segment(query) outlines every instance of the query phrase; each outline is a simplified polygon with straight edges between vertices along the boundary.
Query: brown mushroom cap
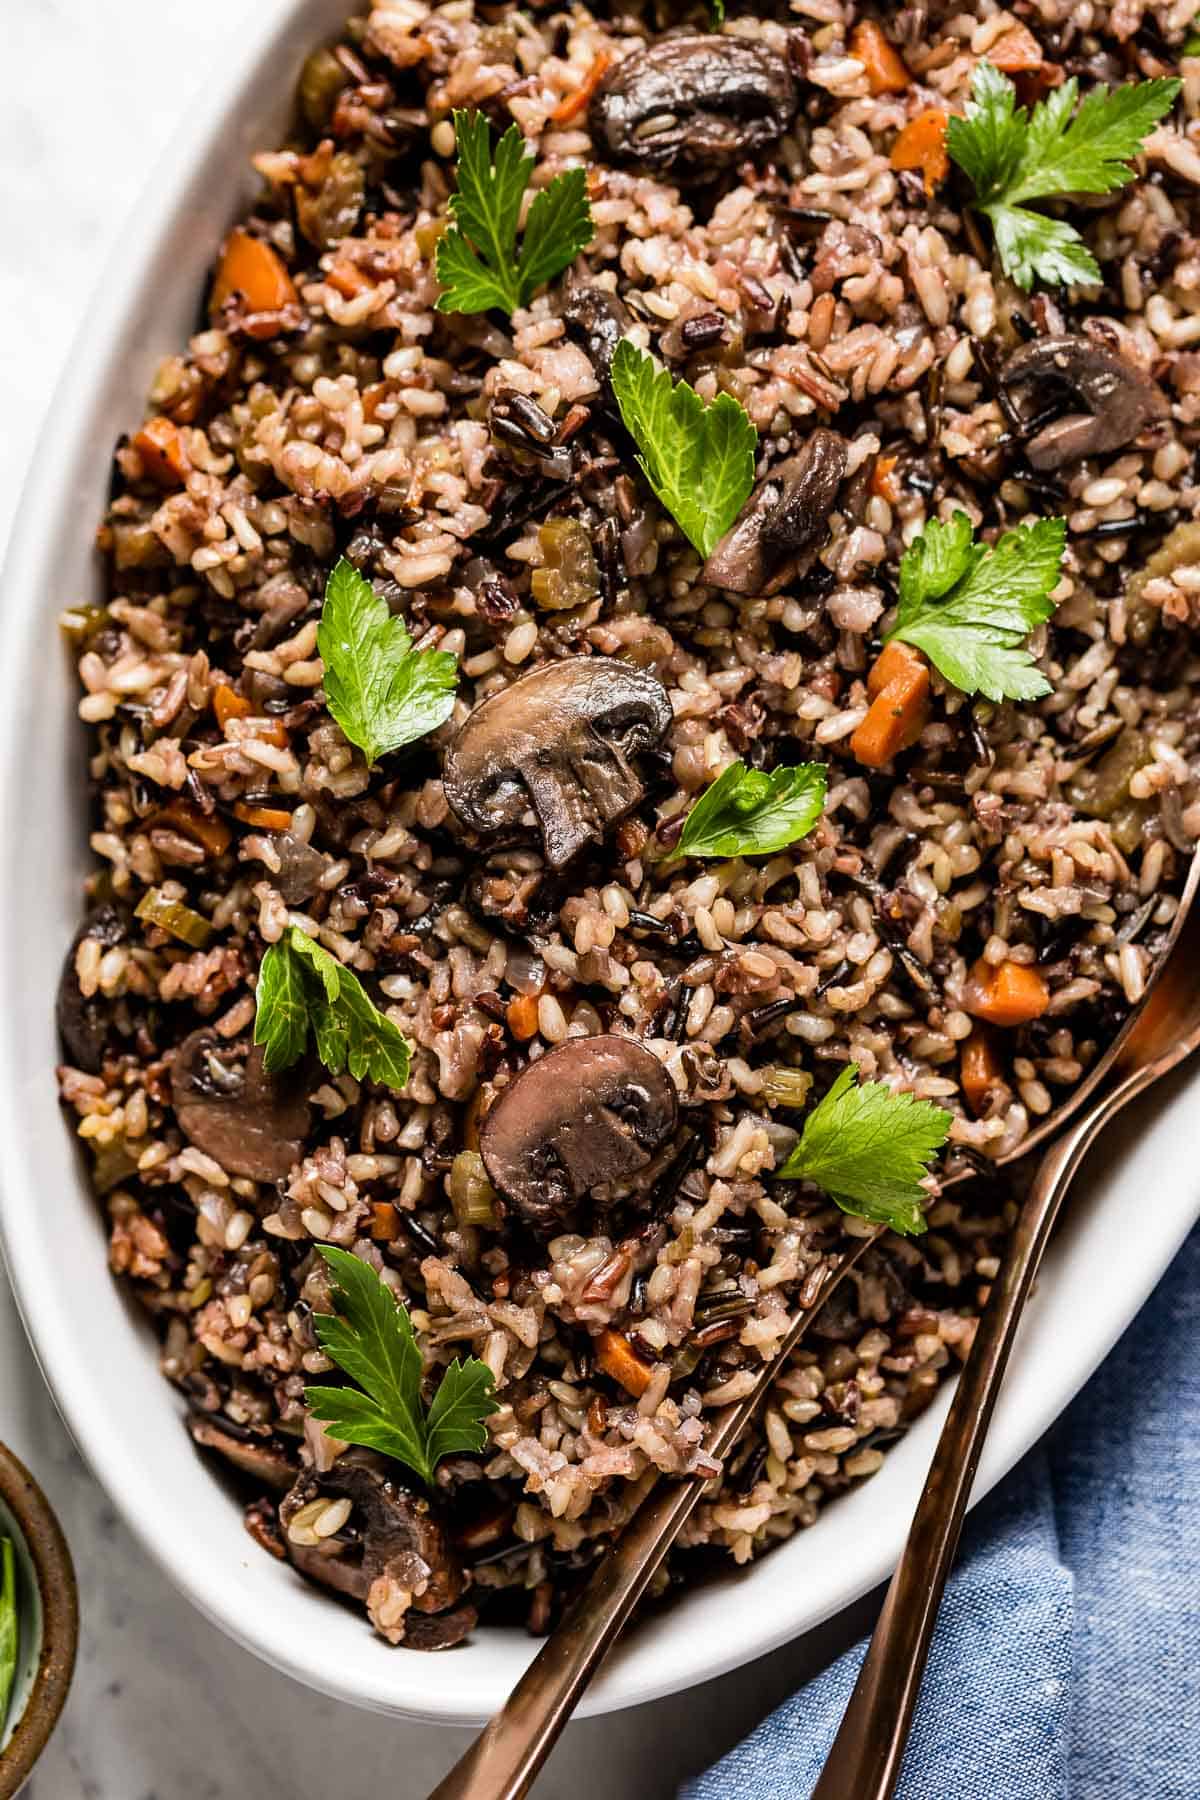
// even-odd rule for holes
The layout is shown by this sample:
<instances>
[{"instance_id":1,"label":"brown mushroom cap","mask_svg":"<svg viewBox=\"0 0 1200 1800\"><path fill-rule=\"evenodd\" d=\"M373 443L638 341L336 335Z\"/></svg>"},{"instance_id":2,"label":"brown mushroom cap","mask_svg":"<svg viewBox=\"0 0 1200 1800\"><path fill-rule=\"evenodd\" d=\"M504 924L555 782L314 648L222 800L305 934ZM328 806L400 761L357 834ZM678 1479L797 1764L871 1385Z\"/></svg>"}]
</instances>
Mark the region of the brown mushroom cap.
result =
<instances>
[{"instance_id":1,"label":"brown mushroom cap","mask_svg":"<svg viewBox=\"0 0 1200 1800\"><path fill-rule=\"evenodd\" d=\"M95 939L104 951L121 942L127 934L126 922L111 905L101 905L90 912L72 940L63 962L56 1002L56 1019L65 1057L71 1065L93 1075L100 1071L111 1020L109 1008L100 994L84 998L76 969L76 957L80 944L87 939Z\"/></svg>"},{"instance_id":2,"label":"brown mushroom cap","mask_svg":"<svg viewBox=\"0 0 1200 1800\"><path fill-rule=\"evenodd\" d=\"M846 471L846 443L837 433L818 427L801 451L771 470L756 487L731 528L716 545L703 567L703 581L742 595L758 596L779 572L784 562L811 544L827 529L827 521Z\"/></svg>"},{"instance_id":3,"label":"brown mushroom cap","mask_svg":"<svg viewBox=\"0 0 1200 1800\"><path fill-rule=\"evenodd\" d=\"M395 1479L381 1459L360 1449L343 1453L326 1472L305 1471L280 1504L280 1519L285 1531L299 1509L318 1497L350 1499L358 1537L350 1544L331 1538L318 1547L299 1545L287 1539L288 1555L302 1572L360 1601L367 1600L372 1583L386 1573L414 1591L413 1609L433 1614L453 1605L463 1592L464 1576L446 1531L432 1503Z\"/></svg>"},{"instance_id":4,"label":"brown mushroom cap","mask_svg":"<svg viewBox=\"0 0 1200 1800\"><path fill-rule=\"evenodd\" d=\"M641 798L642 786L629 758L659 743L673 719L670 701L661 683L647 671L606 657L575 657L540 667L489 698L474 710L445 754L442 783L449 805L465 825L482 834L518 825L532 804L542 830L546 858L552 867L562 867L589 839L599 840L606 825L627 813Z\"/></svg>"},{"instance_id":5,"label":"brown mushroom cap","mask_svg":"<svg viewBox=\"0 0 1200 1800\"><path fill-rule=\"evenodd\" d=\"M708 180L779 137L788 128L797 106L796 86L785 59L763 45L728 36L683 34L659 39L618 62L599 87L590 108L592 138L613 161L636 164L656 172L667 170L680 177Z\"/></svg>"},{"instance_id":6,"label":"brown mushroom cap","mask_svg":"<svg viewBox=\"0 0 1200 1800\"><path fill-rule=\"evenodd\" d=\"M1035 340L1014 353L1003 367L1002 380L1005 387L1039 384L1067 390L1083 409L1054 420L1034 435L1026 445L1026 455L1034 469L1050 471L1084 457L1109 453L1131 442L1148 424L1166 416L1167 404L1159 388L1145 372L1121 356L1084 337L1063 335Z\"/></svg>"},{"instance_id":7,"label":"brown mushroom cap","mask_svg":"<svg viewBox=\"0 0 1200 1800\"><path fill-rule=\"evenodd\" d=\"M171 1071L172 1097L178 1123L186 1138L230 1173L269 1183L285 1178L302 1156L310 1120L305 1079L301 1069L274 1076L263 1069L263 1047L229 1042L207 1027L190 1034L177 1049Z\"/></svg>"},{"instance_id":8,"label":"brown mushroom cap","mask_svg":"<svg viewBox=\"0 0 1200 1800\"><path fill-rule=\"evenodd\" d=\"M662 1063L638 1041L614 1034L569 1040L526 1067L503 1092L480 1129L480 1151L492 1183L515 1203L527 1223L543 1231L567 1224L579 1199L598 1184L630 1176L643 1168L676 1127L677 1110L676 1090Z\"/></svg>"},{"instance_id":9,"label":"brown mushroom cap","mask_svg":"<svg viewBox=\"0 0 1200 1800\"><path fill-rule=\"evenodd\" d=\"M267 1487L282 1492L291 1487L298 1471L279 1439L237 1425L222 1415L194 1412L186 1419L189 1432L195 1444L216 1451L241 1472Z\"/></svg>"}]
</instances>

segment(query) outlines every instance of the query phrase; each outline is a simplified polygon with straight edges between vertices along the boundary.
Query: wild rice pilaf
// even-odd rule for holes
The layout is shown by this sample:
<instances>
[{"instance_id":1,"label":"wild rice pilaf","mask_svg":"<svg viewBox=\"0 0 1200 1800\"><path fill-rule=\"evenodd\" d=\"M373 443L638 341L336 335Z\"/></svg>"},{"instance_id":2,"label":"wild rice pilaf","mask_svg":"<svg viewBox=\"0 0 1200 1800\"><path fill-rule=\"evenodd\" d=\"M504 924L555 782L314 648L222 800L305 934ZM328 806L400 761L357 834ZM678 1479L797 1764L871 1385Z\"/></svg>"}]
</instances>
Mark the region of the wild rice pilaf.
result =
<instances>
[{"instance_id":1,"label":"wild rice pilaf","mask_svg":"<svg viewBox=\"0 0 1200 1800\"><path fill-rule=\"evenodd\" d=\"M543 1629L661 1470L705 1476L704 1413L743 1393L848 1241L869 1229L808 1183L772 1181L811 1100L846 1066L954 1113L941 1173L1006 1152L1072 1089L1142 992L1200 822L1200 732L1190 627L1200 614L1196 447L1200 434L1200 58L1183 53L1197 0L1023 0L871 10L848 0L736 5L700 56L765 45L782 77L784 131L713 168L677 155L651 172L596 121L622 61L668 31L707 33L700 11L384 0L304 64L294 137L255 161L265 185L236 242L270 246L276 289L265 305L224 273L199 333L158 369L146 424L116 451L114 498L100 532L108 604L68 614L90 737L97 875L63 976L61 1084L111 1220L111 1261L157 1320L165 1375L186 1395L193 1434L236 1465L259 1543L363 1603L382 1636L426 1648L460 1641L485 1601ZM741 1563L815 1518L825 1500L868 1476L966 1350L1012 1214L1011 1186L984 1175L930 1200L927 1233L871 1252L776 1381L768 1410L696 1510L663 1583L715 1548ZM899 131L928 109L961 115L985 56L1031 104L1074 75L1083 88L1179 74L1183 94L1146 141L1130 186L1071 206L1104 284L1022 291L1004 276L961 170L895 166ZM906 544L959 507L987 535L1048 514L1069 524L1055 617L1031 642L1053 692L1035 704L969 699L936 674L920 740L878 768L853 753ZM633 672L670 698L666 735L622 764L634 800L557 867L536 824L480 838L449 807L442 779L447 748L478 703L539 666L582 656ZM757 426L759 478L825 433L839 470L814 538L752 581L718 582L644 483L613 403L607 363L623 332L708 399L728 392ZM442 1461L433 1502L413 1500L395 1466L331 1440L305 1409L304 1386L331 1373L313 1324L331 1305L319 1243L353 1249L408 1303L429 1378L459 1353L482 1357L497 1382L487 1450ZM603 1033L634 1038L664 1067L679 1097L678 1125L643 1167L555 1225L497 1197L478 1155L480 1123L517 1072L562 1043ZM582 163L596 229L588 250L513 316L438 312L435 256L455 178L455 107L519 126L537 153L536 187ZM371 768L326 709L316 638L326 578L343 555L407 623L416 644L459 659L453 717ZM414 1048L403 1093L304 1063L285 1093L248 1068L260 961L292 925L352 967ZM829 768L824 815L779 855L704 860L670 857L694 798L736 757L762 770L815 759ZM1030 441L1080 405L1060 384L1005 379L1021 347L1065 338L1145 402L1069 426L1070 454L1030 459ZM1040 1015L984 1038L970 1008L976 962L1040 978ZM636 1396L598 1350L618 1337L640 1375ZM984 1073L963 1088L969 1044Z\"/></svg>"}]
</instances>

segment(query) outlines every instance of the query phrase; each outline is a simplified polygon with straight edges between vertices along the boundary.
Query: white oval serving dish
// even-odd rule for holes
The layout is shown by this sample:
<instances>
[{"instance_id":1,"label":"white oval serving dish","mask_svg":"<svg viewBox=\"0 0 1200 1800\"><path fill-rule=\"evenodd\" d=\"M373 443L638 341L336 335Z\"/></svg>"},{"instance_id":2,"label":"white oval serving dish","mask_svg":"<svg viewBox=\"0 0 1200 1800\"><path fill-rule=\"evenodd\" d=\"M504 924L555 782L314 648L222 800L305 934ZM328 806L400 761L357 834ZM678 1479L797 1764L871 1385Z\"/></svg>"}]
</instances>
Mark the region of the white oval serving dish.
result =
<instances>
[{"instance_id":1,"label":"white oval serving dish","mask_svg":"<svg viewBox=\"0 0 1200 1800\"><path fill-rule=\"evenodd\" d=\"M77 924L87 855L82 730L75 717L75 683L54 624L63 605L89 598L98 580L91 542L105 496L112 443L137 419L157 358L182 344L195 322L206 268L240 197L250 189L249 151L277 141L302 55L344 20L349 0L299 0L247 11L247 22L157 170L91 303L32 464L7 567L0 681L0 842L10 846L0 900L0 1225L18 1301L43 1369L78 1445L145 1548L210 1619L250 1650L308 1685L358 1705L434 1721L478 1723L500 1703L536 1647L521 1631L481 1628L466 1649L437 1657L388 1649L364 1623L255 1547L242 1528L240 1511L182 1430L178 1398L158 1373L151 1335L107 1272L105 1231L55 1095L53 999L62 956ZM1170 1110L1160 1101L1114 1134L1087 1173L1034 1302L992 1430L976 1494L984 1492L1038 1438L1095 1367L1147 1296L1200 1210L1200 1189L1191 1172L1192 1084L1179 1079ZM614 1710L702 1682L801 1634L878 1583L896 1559L944 1410L945 1396L889 1456L882 1473L828 1508L816 1526L753 1566L704 1586L633 1630L586 1697L582 1713Z\"/></svg>"}]
</instances>

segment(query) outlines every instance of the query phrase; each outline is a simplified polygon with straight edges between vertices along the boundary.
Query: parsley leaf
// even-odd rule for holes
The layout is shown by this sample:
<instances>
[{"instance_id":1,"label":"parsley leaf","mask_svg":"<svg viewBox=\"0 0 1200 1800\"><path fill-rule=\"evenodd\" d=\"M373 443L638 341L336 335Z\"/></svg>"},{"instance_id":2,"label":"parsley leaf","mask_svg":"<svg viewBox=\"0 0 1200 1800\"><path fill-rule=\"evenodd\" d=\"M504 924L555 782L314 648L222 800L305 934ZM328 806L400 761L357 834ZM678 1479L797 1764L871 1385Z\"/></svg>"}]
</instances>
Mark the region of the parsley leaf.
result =
<instances>
[{"instance_id":1,"label":"parsley leaf","mask_svg":"<svg viewBox=\"0 0 1200 1800\"><path fill-rule=\"evenodd\" d=\"M328 710L349 740L364 752L369 763L441 726L453 710L458 670L454 655L439 651L414 651L408 630L351 562L341 557L328 578L316 645L324 665L323 682Z\"/></svg>"},{"instance_id":2,"label":"parsley leaf","mask_svg":"<svg viewBox=\"0 0 1200 1800\"><path fill-rule=\"evenodd\" d=\"M969 176L976 190L976 203L992 222L998 254L1006 274L1026 290L1038 279L1050 285L1098 282L1101 271L1074 226L1029 209L1026 202L1072 194L1103 194L1129 183L1135 173L1128 165L1157 121L1170 109L1182 85L1177 79L1160 79L1092 90L1074 112L1079 84L1071 77L1028 112L1015 104L1015 85L984 59L976 66L966 118L951 117L945 138L949 154Z\"/></svg>"},{"instance_id":3,"label":"parsley leaf","mask_svg":"<svg viewBox=\"0 0 1200 1800\"><path fill-rule=\"evenodd\" d=\"M805 836L820 816L827 788L826 765L813 763L778 768L769 773L748 768L740 759L728 767L710 786L690 810L675 854L702 857L727 857L774 853Z\"/></svg>"},{"instance_id":4,"label":"parsley leaf","mask_svg":"<svg viewBox=\"0 0 1200 1800\"><path fill-rule=\"evenodd\" d=\"M844 1211L887 1226L903 1235L916 1235L926 1230L923 1181L930 1161L946 1140L953 1115L935 1104L898 1092L879 1082L857 1083L858 1065L844 1067L827 1094L807 1116L799 1142L777 1174L782 1179L809 1179L824 1190Z\"/></svg>"},{"instance_id":5,"label":"parsley leaf","mask_svg":"<svg viewBox=\"0 0 1200 1800\"><path fill-rule=\"evenodd\" d=\"M517 308L526 306L537 288L561 272L591 242L594 232L584 168L572 168L558 175L535 196L527 216L521 247L517 251L517 231L523 197L536 162L518 125L512 124L500 139L492 163L490 125L481 112L456 110L453 115L458 161L458 189L448 204L454 222L437 243L436 271L445 291L438 297L437 308L444 312L475 313L497 308L511 315Z\"/></svg>"},{"instance_id":6,"label":"parsley leaf","mask_svg":"<svg viewBox=\"0 0 1200 1800\"><path fill-rule=\"evenodd\" d=\"M320 1061L335 1075L348 1068L355 1080L368 1079L399 1090L407 1084L411 1056L408 1042L393 1022L373 1004L356 975L299 928L290 925L282 938L265 952L258 976L254 1041L265 1046L264 1065L268 1072L277 1072L293 1065L303 1055L310 1027Z\"/></svg>"},{"instance_id":7,"label":"parsley leaf","mask_svg":"<svg viewBox=\"0 0 1200 1800\"><path fill-rule=\"evenodd\" d=\"M17 1608L15 1551L11 1539L0 1539L0 1740L3 1739L6 1716L16 1675L19 1641L19 1624Z\"/></svg>"},{"instance_id":8,"label":"parsley leaf","mask_svg":"<svg viewBox=\"0 0 1200 1800\"><path fill-rule=\"evenodd\" d=\"M421 1399L422 1360L408 1311L369 1265L345 1250L319 1245L318 1249L327 1266L335 1314L313 1314L318 1340L324 1353L359 1386L306 1386L305 1399L313 1416L328 1424L334 1437L376 1450L404 1464L431 1487L438 1460L451 1452L483 1450L487 1440L484 1421L495 1408L493 1375L480 1359L455 1360L445 1372L428 1411Z\"/></svg>"},{"instance_id":9,"label":"parsley leaf","mask_svg":"<svg viewBox=\"0 0 1200 1800\"><path fill-rule=\"evenodd\" d=\"M674 383L669 373L627 339L620 340L613 357L611 380L622 418L639 451L638 462L658 499L672 514L701 557L707 557L736 518L753 485L757 434L744 409L731 395L722 392L707 406L684 379Z\"/></svg>"},{"instance_id":10,"label":"parsley leaf","mask_svg":"<svg viewBox=\"0 0 1200 1800\"><path fill-rule=\"evenodd\" d=\"M898 615L887 641L897 638L923 651L946 679L968 695L979 692L992 700L1034 700L1052 691L1024 643L1029 633L1052 616L1055 607L1049 596L1059 579L1067 526L1062 518L1046 518L1005 533L992 549L975 541L969 518L960 510L946 523L934 518L901 558Z\"/></svg>"}]
</instances>

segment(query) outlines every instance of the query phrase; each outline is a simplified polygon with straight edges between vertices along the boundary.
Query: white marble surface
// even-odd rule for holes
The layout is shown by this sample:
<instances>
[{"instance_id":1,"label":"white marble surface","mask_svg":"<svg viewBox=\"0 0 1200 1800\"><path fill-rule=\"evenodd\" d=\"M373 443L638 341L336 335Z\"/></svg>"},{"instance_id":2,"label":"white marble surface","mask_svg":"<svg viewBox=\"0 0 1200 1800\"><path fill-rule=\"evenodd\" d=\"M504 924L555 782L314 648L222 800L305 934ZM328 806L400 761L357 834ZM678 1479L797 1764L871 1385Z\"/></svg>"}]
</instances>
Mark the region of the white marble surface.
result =
<instances>
[{"instance_id":1,"label":"white marble surface","mask_svg":"<svg viewBox=\"0 0 1200 1800\"><path fill-rule=\"evenodd\" d=\"M67 1712L29 1790L31 1800L303 1800L327 1792L345 1800L419 1800L465 1745L466 1733L374 1718L305 1692L228 1643L145 1564L110 1503L74 1455L37 1371L0 1272L0 1436L30 1462L58 1508L77 1560L84 1604L80 1664ZM177 119L240 17L286 0L5 0L0 6L0 65L8 74L0 115L0 445L0 550L17 502L29 434L36 430L104 257ZM739 1738L816 1663L863 1625L860 1608L819 1637L690 1695L570 1728L536 1789L539 1800L660 1800Z\"/></svg>"}]
</instances>

